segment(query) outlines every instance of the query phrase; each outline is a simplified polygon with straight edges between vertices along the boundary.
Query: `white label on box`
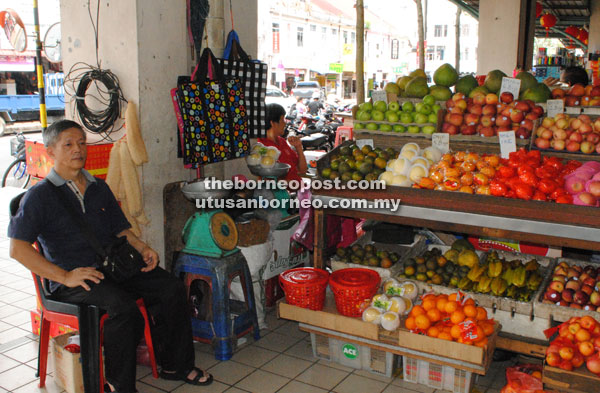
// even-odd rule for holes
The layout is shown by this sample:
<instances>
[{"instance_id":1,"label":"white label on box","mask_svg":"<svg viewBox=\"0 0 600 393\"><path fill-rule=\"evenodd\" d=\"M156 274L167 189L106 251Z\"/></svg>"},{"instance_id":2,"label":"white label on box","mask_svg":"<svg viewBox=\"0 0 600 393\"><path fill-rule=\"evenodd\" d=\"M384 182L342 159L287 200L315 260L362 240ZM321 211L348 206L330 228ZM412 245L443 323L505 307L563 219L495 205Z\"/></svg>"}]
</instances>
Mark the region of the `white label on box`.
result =
<instances>
[{"instance_id":1,"label":"white label on box","mask_svg":"<svg viewBox=\"0 0 600 393\"><path fill-rule=\"evenodd\" d=\"M503 77L499 94L500 95L504 92L509 92L513 94L513 99L518 99L519 95L519 92L521 84L521 80L519 79L513 78Z\"/></svg>"},{"instance_id":2,"label":"white label on box","mask_svg":"<svg viewBox=\"0 0 600 393\"><path fill-rule=\"evenodd\" d=\"M515 131L505 131L503 132L498 132L499 141L500 143L501 157L507 159L508 159L511 152L516 152L516 146Z\"/></svg>"},{"instance_id":3,"label":"white label on box","mask_svg":"<svg viewBox=\"0 0 600 393\"><path fill-rule=\"evenodd\" d=\"M442 154L446 153L450 150L449 147L449 134L447 133L433 133L432 136L432 146L438 149Z\"/></svg>"},{"instance_id":4,"label":"white label on box","mask_svg":"<svg viewBox=\"0 0 600 393\"><path fill-rule=\"evenodd\" d=\"M358 148L362 148L363 146L368 145L373 148L373 140L371 139L358 139L360 140L356 140L356 145Z\"/></svg>"},{"instance_id":5,"label":"white label on box","mask_svg":"<svg viewBox=\"0 0 600 393\"><path fill-rule=\"evenodd\" d=\"M547 104L547 117L553 117L560 113L564 113L564 104L563 100L558 99L554 99L552 100L548 100L546 104Z\"/></svg>"},{"instance_id":6,"label":"white label on box","mask_svg":"<svg viewBox=\"0 0 600 393\"><path fill-rule=\"evenodd\" d=\"M384 90L373 90L371 93L371 97L374 103L378 101L384 101L387 105L387 92Z\"/></svg>"}]
</instances>

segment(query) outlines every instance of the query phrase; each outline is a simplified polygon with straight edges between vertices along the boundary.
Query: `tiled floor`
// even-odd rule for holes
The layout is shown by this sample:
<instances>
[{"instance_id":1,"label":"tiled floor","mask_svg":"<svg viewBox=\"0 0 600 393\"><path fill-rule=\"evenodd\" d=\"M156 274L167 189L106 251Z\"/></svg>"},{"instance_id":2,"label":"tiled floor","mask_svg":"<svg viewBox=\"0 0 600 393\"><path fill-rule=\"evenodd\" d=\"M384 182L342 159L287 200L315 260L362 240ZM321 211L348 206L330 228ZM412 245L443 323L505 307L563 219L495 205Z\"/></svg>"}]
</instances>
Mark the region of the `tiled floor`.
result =
<instances>
[{"instance_id":1,"label":"tiled floor","mask_svg":"<svg viewBox=\"0 0 600 393\"><path fill-rule=\"evenodd\" d=\"M196 343L196 363L199 367L206 368L214 375L215 382L207 387L197 387L153 378L149 367L139 366L137 387L140 393L164 392L202 392L305 393L327 392L350 393L365 393L436 392L427 386L408 383L399 378L385 378L369 372L351 369L337 364L313 358L310 337L298 329L298 323L277 319L274 310L269 310L267 317L268 329L263 330L261 340L244 345L236 352L231 360L222 362L215 360L210 345ZM35 374L37 366L38 338L31 333L29 310L35 307L35 292L29 271L8 256L8 240L5 235L8 222L8 203L20 190L2 188L0 192L0 291L0 392L61 392L52 375L54 370L51 362L45 389L38 389ZM505 383L504 369L511 362L495 363L485 377L478 377L475 381L473 392L484 393L498 393Z\"/></svg>"}]
</instances>

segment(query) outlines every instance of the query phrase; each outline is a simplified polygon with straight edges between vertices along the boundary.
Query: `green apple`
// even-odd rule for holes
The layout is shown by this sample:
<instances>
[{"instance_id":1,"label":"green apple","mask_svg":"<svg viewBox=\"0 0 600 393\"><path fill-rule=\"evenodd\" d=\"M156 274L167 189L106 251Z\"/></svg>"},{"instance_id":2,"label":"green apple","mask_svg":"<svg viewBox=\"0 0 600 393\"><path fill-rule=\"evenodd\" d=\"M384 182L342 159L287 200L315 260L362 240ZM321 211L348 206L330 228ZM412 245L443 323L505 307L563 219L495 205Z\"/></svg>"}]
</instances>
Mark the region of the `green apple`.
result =
<instances>
[{"instance_id":1,"label":"green apple","mask_svg":"<svg viewBox=\"0 0 600 393\"><path fill-rule=\"evenodd\" d=\"M366 126L367 130L374 130L372 131L378 130L378 125L375 123L368 123Z\"/></svg>"},{"instance_id":2,"label":"green apple","mask_svg":"<svg viewBox=\"0 0 600 393\"><path fill-rule=\"evenodd\" d=\"M441 106L437 104L436 104L432 106L432 112L437 114L437 113L441 108Z\"/></svg>"},{"instance_id":3,"label":"green apple","mask_svg":"<svg viewBox=\"0 0 600 393\"><path fill-rule=\"evenodd\" d=\"M363 110L370 111L373 109L373 104L370 102L365 102L359 105L359 109Z\"/></svg>"},{"instance_id":4,"label":"green apple","mask_svg":"<svg viewBox=\"0 0 600 393\"><path fill-rule=\"evenodd\" d=\"M362 123L354 123L354 126L353 126L355 130L361 130L365 129L365 125Z\"/></svg>"},{"instance_id":5,"label":"green apple","mask_svg":"<svg viewBox=\"0 0 600 393\"><path fill-rule=\"evenodd\" d=\"M428 115L428 122L431 123L437 124L438 117L437 113L432 113Z\"/></svg>"},{"instance_id":6,"label":"green apple","mask_svg":"<svg viewBox=\"0 0 600 393\"><path fill-rule=\"evenodd\" d=\"M393 131L396 132L402 133L406 132L406 127L402 125L398 124L393 126Z\"/></svg>"},{"instance_id":7,"label":"green apple","mask_svg":"<svg viewBox=\"0 0 600 393\"><path fill-rule=\"evenodd\" d=\"M371 112L364 110L362 110L357 113L357 119L360 121L367 121L371 120Z\"/></svg>"},{"instance_id":8,"label":"green apple","mask_svg":"<svg viewBox=\"0 0 600 393\"><path fill-rule=\"evenodd\" d=\"M436 127L434 126L425 126L422 128L422 132L425 134L431 134L435 133L436 129Z\"/></svg>"},{"instance_id":9,"label":"green apple","mask_svg":"<svg viewBox=\"0 0 600 393\"><path fill-rule=\"evenodd\" d=\"M374 101L373 107L374 109L382 112L386 112L387 110L387 105L385 101L376 101L375 103Z\"/></svg>"},{"instance_id":10,"label":"green apple","mask_svg":"<svg viewBox=\"0 0 600 393\"><path fill-rule=\"evenodd\" d=\"M415 116L415 123L419 124L423 124L428 122L428 116L424 114L420 113L417 113Z\"/></svg>"},{"instance_id":11,"label":"green apple","mask_svg":"<svg viewBox=\"0 0 600 393\"><path fill-rule=\"evenodd\" d=\"M432 106L435 104L435 98L431 95L427 95L423 98L422 102L427 105Z\"/></svg>"},{"instance_id":12,"label":"green apple","mask_svg":"<svg viewBox=\"0 0 600 393\"><path fill-rule=\"evenodd\" d=\"M402 110L405 112L413 112L414 110L414 105L412 102L408 101L407 101L402 104Z\"/></svg>"},{"instance_id":13,"label":"green apple","mask_svg":"<svg viewBox=\"0 0 600 393\"><path fill-rule=\"evenodd\" d=\"M400 116L400 121L403 123L412 123L413 121L413 117L411 113L407 112L403 112Z\"/></svg>"},{"instance_id":14,"label":"green apple","mask_svg":"<svg viewBox=\"0 0 600 393\"><path fill-rule=\"evenodd\" d=\"M388 122L390 122L394 123L399 121L399 117L397 113L393 111L389 111L389 110L385 113L385 117Z\"/></svg>"},{"instance_id":15,"label":"green apple","mask_svg":"<svg viewBox=\"0 0 600 393\"><path fill-rule=\"evenodd\" d=\"M431 106L427 105L428 104L423 104L419 110L418 111L418 112L423 114L428 115L432 112L432 110Z\"/></svg>"},{"instance_id":16,"label":"green apple","mask_svg":"<svg viewBox=\"0 0 600 393\"><path fill-rule=\"evenodd\" d=\"M400 110L400 106L398 102L394 101L393 101L388 104L388 110L392 111L397 112Z\"/></svg>"},{"instance_id":17,"label":"green apple","mask_svg":"<svg viewBox=\"0 0 600 393\"><path fill-rule=\"evenodd\" d=\"M418 126L408 126L407 130L409 134L410 133L420 133L420 127Z\"/></svg>"},{"instance_id":18,"label":"green apple","mask_svg":"<svg viewBox=\"0 0 600 393\"><path fill-rule=\"evenodd\" d=\"M393 130L393 129L392 125L386 124L381 124L379 127L379 129L380 131L389 132Z\"/></svg>"},{"instance_id":19,"label":"green apple","mask_svg":"<svg viewBox=\"0 0 600 393\"><path fill-rule=\"evenodd\" d=\"M371 116L374 121L383 121L385 117L384 112L378 110L374 110L371 112Z\"/></svg>"}]
</instances>

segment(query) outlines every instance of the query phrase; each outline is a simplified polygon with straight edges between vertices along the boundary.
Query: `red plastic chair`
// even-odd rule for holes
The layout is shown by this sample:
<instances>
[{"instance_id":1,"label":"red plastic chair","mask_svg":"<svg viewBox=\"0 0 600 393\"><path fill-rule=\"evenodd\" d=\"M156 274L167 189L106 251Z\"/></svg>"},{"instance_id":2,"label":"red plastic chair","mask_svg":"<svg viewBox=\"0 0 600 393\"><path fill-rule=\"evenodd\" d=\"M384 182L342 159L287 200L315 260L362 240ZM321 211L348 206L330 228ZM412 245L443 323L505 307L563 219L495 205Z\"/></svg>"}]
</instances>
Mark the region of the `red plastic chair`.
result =
<instances>
[{"instance_id":1,"label":"red plastic chair","mask_svg":"<svg viewBox=\"0 0 600 393\"><path fill-rule=\"evenodd\" d=\"M335 147L347 140L352 140L353 138L353 128L348 126L341 126L336 129Z\"/></svg>"}]
</instances>

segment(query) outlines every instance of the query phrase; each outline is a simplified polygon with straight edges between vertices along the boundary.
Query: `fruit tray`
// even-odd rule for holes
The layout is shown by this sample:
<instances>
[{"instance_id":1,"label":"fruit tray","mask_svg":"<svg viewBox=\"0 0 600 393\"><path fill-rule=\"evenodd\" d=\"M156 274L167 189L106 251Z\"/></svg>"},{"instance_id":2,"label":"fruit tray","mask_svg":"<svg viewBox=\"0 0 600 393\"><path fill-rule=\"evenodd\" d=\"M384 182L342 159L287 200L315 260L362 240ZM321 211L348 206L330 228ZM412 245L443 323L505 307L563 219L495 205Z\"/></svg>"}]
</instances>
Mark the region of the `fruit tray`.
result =
<instances>
[{"instance_id":1,"label":"fruit tray","mask_svg":"<svg viewBox=\"0 0 600 393\"><path fill-rule=\"evenodd\" d=\"M500 259L505 258L510 261L516 259L525 262L535 258L540 265L539 272L542 277L542 281L539 287L533 294L530 301L526 302L520 301L507 297L500 297L488 294L477 293L469 291L462 291L474 298L478 305L490 309L494 313L498 310L506 311L512 314L523 314L533 317L533 301L537 298L544 287L545 281L547 281L554 265L554 260L551 258L525 254L508 252L496 250ZM424 292L432 292L448 294L454 292L456 292L457 288L452 288L441 285L433 284L415 280L420 290ZM419 250L415 255L420 255L425 251L434 248L439 248L444 253L451 248L450 246L428 245ZM481 251L475 251L480 257L480 261L484 261L488 254ZM406 259L403 259L403 265Z\"/></svg>"},{"instance_id":2,"label":"fruit tray","mask_svg":"<svg viewBox=\"0 0 600 393\"><path fill-rule=\"evenodd\" d=\"M554 265L548 275L548 279L546 280L540 293L536 297L534 303L534 315L540 318L551 319L555 321L562 322L566 321L572 317L580 317L588 315L596 319L600 319L600 313L595 311L579 309L549 303L545 303L544 300L546 289L552 280L552 276L554 271ZM563 261L567 262L570 265L575 265L583 267L589 265L600 267L599 265L591 262L565 258L557 258L555 267L559 263Z\"/></svg>"},{"instance_id":3,"label":"fruit tray","mask_svg":"<svg viewBox=\"0 0 600 393\"><path fill-rule=\"evenodd\" d=\"M535 123L533 131L531 136L529 140L529 150L539 150L543 152L551 152L560 153L579 156L580 157L589 157L589 160L596 160L599 155L596 151L588 154L583 152L579 150L575 151L568 151L566 148L562 150L556 150L552 148L540 148L536 146L535 142L538 137L537 137L536 133L538 128L542 125L541 119L539 122ZM600 112L594 113L594 114L581 111L566 111L567 114L572 115L584 114L588 114L592 122L599 118ZM565 109L576 109L579 107L569 107ZM585 134L584 139L585 141ZM568 137L567 140L568 143Z\"/></svg>"},{"instance_id":4,"label":"fruit tray","mask_svg":"<svg viewBox=\"0 0 600 393\"><path fill-rule=\"evenodd\" d=\"M416 235L413 243L405 245L395 244L376 243L371 240L372 232L367 232L366 234L355 241L350 247L356 244L363 246L370 244L375 246L377 250L381 251L394 252L400 254L400 259L389 268L386 268L346 262L342 261L338 255L334 254L330 260L332 271L348 268L365 268L376 271L380 276L382 280L392 277L395 277L398 273L402 265L402 261L405 257L409 257L413 256L414 250L419 249L421 244L425 244L425 237L421 235Z\"/></svg>"}]
</instances>

